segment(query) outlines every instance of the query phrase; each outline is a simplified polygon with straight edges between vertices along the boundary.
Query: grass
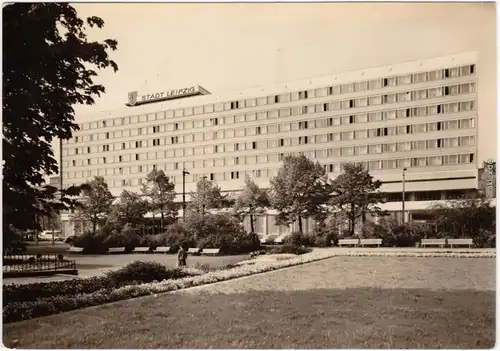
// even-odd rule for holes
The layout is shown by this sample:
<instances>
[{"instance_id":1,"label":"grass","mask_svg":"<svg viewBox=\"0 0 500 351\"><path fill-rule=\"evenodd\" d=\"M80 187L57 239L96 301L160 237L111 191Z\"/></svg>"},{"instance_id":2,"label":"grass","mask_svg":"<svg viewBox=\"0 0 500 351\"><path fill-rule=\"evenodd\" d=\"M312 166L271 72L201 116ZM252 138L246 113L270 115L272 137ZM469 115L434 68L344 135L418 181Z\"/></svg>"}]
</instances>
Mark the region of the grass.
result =
<instances>
[{"instance_id":1,"label":"grass","mask_svg":"<svg viewBox=\"0 0 500 351\"><path fill-rule=\"evenodd\" d=\"M493 292L407 290L403 289L390 290L367 288L341 290L321 289L306 292L256 291L239 294L196 295L184 294L170 294L155 298L151 297L94 308L23 323L22 327L14 325L4 325L4 344L9 347L28 348L256 348L264 349L271 348L489 348L494 346L495 297Z\"/></svg>"},{"instance_id":2,"label":"grass","mask_svg":"<svg viewBox=\"0 0 500 351\"><path fill-rule=\"evenodd\" d=\"M30 348L365 348L489 348L494 346L495 324L494 259L340 257L278 271L157 296L151 296L3 326L4 344L9 347Z\"/></svg>"}]
</instances>

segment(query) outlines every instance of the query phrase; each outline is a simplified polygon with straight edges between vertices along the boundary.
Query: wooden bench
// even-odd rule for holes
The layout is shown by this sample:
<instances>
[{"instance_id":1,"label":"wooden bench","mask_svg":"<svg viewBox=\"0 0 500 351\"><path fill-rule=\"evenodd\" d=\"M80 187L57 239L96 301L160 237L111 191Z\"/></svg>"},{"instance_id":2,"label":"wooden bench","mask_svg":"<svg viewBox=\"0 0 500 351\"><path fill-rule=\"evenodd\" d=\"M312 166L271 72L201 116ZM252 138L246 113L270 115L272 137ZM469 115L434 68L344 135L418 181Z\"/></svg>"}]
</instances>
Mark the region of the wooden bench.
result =
<instances>
[{"instance_id":1,"label":"wooden bench","mask_svg":"<svg viewBox=\"0 0 500 351\"><path fill-rule=\"evenodd\" d=\"M285 236L280 236L276 238L272 241L276 244L281 244L283 243L285 238L287 237Z\"/></svg>"},{"instance_id":2,"label":"wooden bench","mask_svg":"<svg viewBox=\"0 0 500 351\"><path fill-rule=\"evenodd\" d=\"M201 255L218 255L220 252L220 248L204 248L201 253L203 254Z\"/></svg>"},{"instance_id":3,"label":"wooden bench","mask_svg":"<svg viewBox=\"0 0 500 351\"><path fill-rule=\"evenodd\" d=\"M83 252L83 248L79 247L76 247L70 246L68 250L66 251L73 253L79 253Z\"/></svg>"},{"instance_id":4,"label":"wooden bench","mask_svg":"<svg viewBox=\"0 0 500 351\"><path fill-rule=\"evenodd\" d=\"M133 253L146 253L150 252L150 248L148 247L135 247L133 251Z\"/></svg>"},{"instance_id":5,"label":"wooden bench","mask_svg":"<svg viewBox=\"0 0 500 351\"><path fill-rule=\"evenodd\" d=\"M187 252L189 254L191 254L196 255L200 253L200 248L189 248Z\"/></svg>"},{"instance_id":6,"label":"wooden bench","mask_svg":"<svg viewBox=\"0 0 500 351\"><path fill-rule=\"evenodd\" d=\"M169 252L170 251L170 247L158 247L154 250L152 251L155 253L165 253L165 254Z\"/></svg>"},{"instance_id":7,"label":"wooden bench","mask_svg":"<svg viewBox=\"0 0 500 351\"><path fill-rule=\"evenodd\" d=\"M422 247L429 246L439 246L444 247L446 244L446 239L422 239L421 241L421 245Z\"/></svg>"},{"instance_id":8,"label":"wooden bench","mask_svg":"<svg viewBox=\"0 0 500 351\"><path fill-rule=\"evenodd\" d=\"M455 244L457 246L464 245L469 246L467 247L471 248L473 244L473 239L471 238L461 238L459 239L448 239L448 243L452 248Z\"/></svg>"},{"instance_id":9,"label":"wooden bench","mask_svg":"<svg viewBox=\"0 0 500 351\"><path fill-rule=\"evenodd\" d=\"M375 245L379 248L382 243L382 239L378 238L373 238L375 239L360 239L360 246L371 245Z\"/></svg>"},{"instance_id":10,"label":"wooden bench","mask_svg":"<svg viewBox=\"0 0 500 351\"><path fill-rule=\"evenodd\" d=\"M343 246L341 245L351 245L355 246L359 245L359 239L340 239L338 242L338 246L341 247Z\"/></svg>"},{"instance_id":11,"label":"wooden bench","mask_svg":"<svg viewBox=\"0 0 500 351\"><path fill-rule=\"evenodd\" d=\"M115 247L113 248L109 248L108 250L108 254L115 253L124 253L125 251L125 247Z\"/></svg>"}]
</instances>

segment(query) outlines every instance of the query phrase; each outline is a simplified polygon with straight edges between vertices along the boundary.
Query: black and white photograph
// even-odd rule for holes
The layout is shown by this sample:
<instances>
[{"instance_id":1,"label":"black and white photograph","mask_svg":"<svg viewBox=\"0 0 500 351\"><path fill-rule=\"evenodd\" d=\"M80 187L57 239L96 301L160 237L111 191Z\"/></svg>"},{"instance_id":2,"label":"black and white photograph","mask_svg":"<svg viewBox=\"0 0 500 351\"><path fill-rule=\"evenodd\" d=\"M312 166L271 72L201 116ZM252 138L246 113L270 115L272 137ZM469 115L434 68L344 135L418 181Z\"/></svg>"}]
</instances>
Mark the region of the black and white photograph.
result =
<instances>
[{"instance_id":1,"label":"black and white photograph","mask_svg":"<svg viewBox=\"0 0 500 351\"><path fill-rule=\"evenodd\" d=\"M5 2L2 7L3 69L2 80L3 346L13 349L491 349L496 345L496 275L497 33L496 2L115 2L57 2Z\"/></svg>"}]
</instances>

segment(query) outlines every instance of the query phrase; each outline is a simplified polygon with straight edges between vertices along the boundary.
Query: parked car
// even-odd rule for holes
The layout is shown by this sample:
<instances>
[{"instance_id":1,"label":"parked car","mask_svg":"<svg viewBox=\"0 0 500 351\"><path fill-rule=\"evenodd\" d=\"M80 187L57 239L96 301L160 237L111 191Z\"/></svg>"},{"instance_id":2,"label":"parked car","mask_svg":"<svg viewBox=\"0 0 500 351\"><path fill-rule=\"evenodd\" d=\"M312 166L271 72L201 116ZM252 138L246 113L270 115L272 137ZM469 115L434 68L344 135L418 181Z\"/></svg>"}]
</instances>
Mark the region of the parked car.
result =
<instances>
[{"instance_id":1,"label":"parked car","mask_svg":"<svg viewBox=\"0 0 500 351\"><path fill-rule=\"evenodd\" d=\"M50 231L52 230L45 230L47 231L43 231L40 235L40 239L43 241L50 241L54 238L56 240L58 240L60 238L62 238L62 232L58 230Z\"/></svg>"}]
</instances>

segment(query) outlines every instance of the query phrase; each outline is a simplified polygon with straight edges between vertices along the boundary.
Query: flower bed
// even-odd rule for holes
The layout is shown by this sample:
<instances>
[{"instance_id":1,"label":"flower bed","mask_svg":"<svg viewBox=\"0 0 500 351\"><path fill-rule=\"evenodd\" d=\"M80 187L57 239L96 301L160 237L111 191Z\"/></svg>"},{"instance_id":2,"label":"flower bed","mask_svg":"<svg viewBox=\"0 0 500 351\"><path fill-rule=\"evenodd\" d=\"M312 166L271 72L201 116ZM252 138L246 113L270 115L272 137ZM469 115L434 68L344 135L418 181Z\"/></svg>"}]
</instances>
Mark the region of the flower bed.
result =
<instances>
[{"instance_id":1,"label":"flower bed","mask_svg":"<svg viewBox=\"0 0 500 351\"><path fill-rule=\"evenodd\" d=\"M4 290L4 306L3 313L4 323L39 317L85 307L98 305L142 296L167 292L251 275L339 256L425 257L481 258L489 258L496 257L495 252L392 252L377 251L371 252L326 250L317 250L310 253L287 259L271 261L267 260L249 260L238 266L214 271L203 274L198 270L192 269L184 270L188 276L180 278L168 279L139 284L131 284L101 288L96 284L93 289L80 287L79 280L63 283L69 286L66 293L51 296L48 292L41 293L43 297L34 295L36 299L24 300L18 299L5 302L5 286ZM9 292L9 299L16 299L15 294L19 290ZM24 297L29 289L25 288Z\"/></svg>"}]
</instances>

